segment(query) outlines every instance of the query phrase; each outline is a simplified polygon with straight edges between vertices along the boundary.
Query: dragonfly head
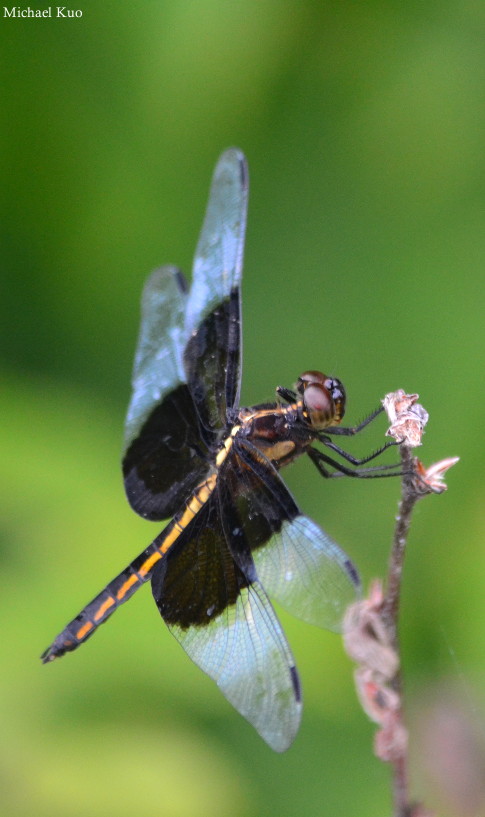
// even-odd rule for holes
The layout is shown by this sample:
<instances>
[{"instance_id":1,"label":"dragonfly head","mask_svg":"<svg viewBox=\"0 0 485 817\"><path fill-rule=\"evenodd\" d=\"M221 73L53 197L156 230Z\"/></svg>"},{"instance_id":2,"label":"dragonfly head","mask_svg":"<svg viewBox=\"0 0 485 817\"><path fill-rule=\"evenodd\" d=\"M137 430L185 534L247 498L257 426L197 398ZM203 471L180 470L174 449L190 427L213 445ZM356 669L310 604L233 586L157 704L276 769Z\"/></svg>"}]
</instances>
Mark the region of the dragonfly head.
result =
<instances>
[{"instance_id":1,"label":"dragonfly head","mask_svg":"<svg viewBox=\"0 0 485 817\"><path fill-rule=\"evenodd\" d=\"M301 395L303 419L315 430L321 430L329 426L338 425L344 417L346 396L344 387L340 380L326 375L318 371L309 371L302 374L298 379L295 390Z\"/></svg>"}]
</instances>

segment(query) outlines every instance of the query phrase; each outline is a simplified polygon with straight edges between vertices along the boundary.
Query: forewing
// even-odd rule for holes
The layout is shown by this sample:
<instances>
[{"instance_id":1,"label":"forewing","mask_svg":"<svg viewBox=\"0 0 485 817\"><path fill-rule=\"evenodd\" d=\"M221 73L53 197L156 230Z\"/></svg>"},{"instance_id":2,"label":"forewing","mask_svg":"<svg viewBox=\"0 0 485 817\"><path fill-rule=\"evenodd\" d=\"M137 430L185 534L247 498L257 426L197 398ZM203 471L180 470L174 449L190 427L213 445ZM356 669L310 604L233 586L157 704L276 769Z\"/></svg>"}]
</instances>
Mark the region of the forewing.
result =
<instances>
[{"instance_id":1,"label":"forewing","mask_svg":"<svg viewBox=\"0 0 485 817\"><path fill-rule=\"evenodd\" d=\"M360 583L357 571L350 559L334 541L314 522L302 514L272 463L250 443L239 440L235 445L228 482L247 540L250 544L257 575L268 594L294 615L312 624L334 630L339 630L346 607L359 595Z\"/></svg>"},{"instance_id":2,"label":"forewing","mask_svg":"<svg viewBox=\"0 0 485 817\"><path fill-rule=\"evenodd\" d=\"M187 384L183 363L183 352L186 345L185 315L188 296L183 276L175 267L166 266L154 272L145 285L142 298L142 318L132 380L133 390L125 425L125 448L123 460L123 473L128 500L136 512L149 519L162 519L171 516L207 471L206 452L198 432L197 413Z\"/></svg>"},{"instance_id":3,"label":"forewing","mask_svg":"<svg viewBox=\"0 0 485 817\"><path fill-rule=\"evenodd\" d=\"M205 218L195 253L192 284L188 299L186 315L186 332L189 340L184 357L187 379L203 426L209 433L225 426L227 410L239 403L241 345L240 284L241 280L248 193L248 176L245 158L239 150L232 148L223 153L214 171Z\"/></svg>"},{"instance_id":4,"label":"forewing","mask_svg":"<svg viewBox=\"0 0 485 817\"><path fill-rule=\"evenodd\" d=\"M162 519L172 515L207 473L210 447L224 434L227 410L238 403L240 379L240 284L248 192L246 163L243 155L235 148L223 153L215 169L204 223L195 254L192 286L188 295L183 277L174 267L165 267L153 273L145 286L142 303L142 321L133 374L133 392L126 421L123 469L127 497L134 510L149 519Z\"/></svg>"},{"instance_id":5,"label":"forewing","mask_svg":"<svg viewBox=\"0 0 485 817\"><path fill-rule=\"evenodd\" d=\"M283 751L291 744L298 729L301 715L301 701L298 678L291 652L278 620L262 586L243 573L232 557L222 526L217 489L194 519L180 535L177 542L155 568L152 583L154 597L161 614L174 635L195 663L214 680L230 703L252 724L267 743L277 751Z\"/></svg>"}]
</instances>

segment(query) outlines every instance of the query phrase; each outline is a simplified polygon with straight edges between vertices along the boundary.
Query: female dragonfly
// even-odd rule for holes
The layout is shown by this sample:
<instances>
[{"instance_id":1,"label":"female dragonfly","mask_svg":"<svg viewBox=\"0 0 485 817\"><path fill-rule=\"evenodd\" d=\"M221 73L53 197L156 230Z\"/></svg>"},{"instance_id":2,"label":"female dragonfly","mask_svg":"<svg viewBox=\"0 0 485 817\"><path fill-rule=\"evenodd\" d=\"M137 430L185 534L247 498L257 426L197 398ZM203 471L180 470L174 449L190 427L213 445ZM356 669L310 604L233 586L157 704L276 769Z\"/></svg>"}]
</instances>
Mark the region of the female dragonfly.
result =
<instances>
[{"instance_id":1,"label":"female dragonfly","mask_svg":"<svg viewBox=\"0 0 485 817\"><path fill-rule=\"evenodd\" d=\"M149 579L160 615L193 661L216 682L224 695L275 751L284 751L292 743L299 726L302 705L299 678L288 642L268 597L274 598L293 614L313 624L337 630L345 608L359 592L359 576L347 555L310 519L303 515L281 478L279 470L305 452L323 475L375 476L358 468L381 451L359 461L342 451L330 438L330 434L355 434L379 413L380 408L356 428L340 427L345 407L345 393L341 381L312 370L300 375L295 391L278 388L278 402L247 408L239 408L241 351L241 280L248 191L247 164L241 151L231 148L220 157L214 173L206 214L196 251L190 289L180 271L170 265L153 272L145 287L142 302L142 320L133 373L133 391L126 421L123 473L127 499L135 511L149 520L172 519L156 539L71 621L41 657L47 663L80 645ZM338 462L314 446L316 442L341 455L348 464Z\"/></svg>"}]
</instances>

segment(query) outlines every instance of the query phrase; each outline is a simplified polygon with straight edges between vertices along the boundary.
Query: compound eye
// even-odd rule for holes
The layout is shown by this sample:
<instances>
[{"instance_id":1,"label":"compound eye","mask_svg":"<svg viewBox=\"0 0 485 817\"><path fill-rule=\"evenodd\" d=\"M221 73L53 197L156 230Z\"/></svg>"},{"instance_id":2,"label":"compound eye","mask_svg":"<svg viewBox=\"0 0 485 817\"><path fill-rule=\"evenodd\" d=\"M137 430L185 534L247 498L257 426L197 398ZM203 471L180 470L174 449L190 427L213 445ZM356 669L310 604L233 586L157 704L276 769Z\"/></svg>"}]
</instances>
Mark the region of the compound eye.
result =
<instances>
[{"instance_id":1,"label":"compound eye","mask_svg":"<svg viewBox=\"0 0 485 817\"><path fill-rule=\"evenodd\" d=\"M340 423L345 413L346 395L345 389L341 381L336 378L327 378L325 382L325 386L328 390L332 398L335 408L334 423Z\"/></svg>"},{"instance_id":2,"label":"compound eye","mask_svg":"<svg viewBox=\"0 0 485 817\"><path fill-rule=\"evenodd\" d=\"M340 423L345 411L345 391L343 385L338 379L329 377L318 371L308 371L299 377L296 388L298 392L302 397L304 418L314 429L319 430Z\"/></svg>"},{"instance_id":3,"label":"compound eye","mask_svg":"<svg viewBox=\"0 0 485 817\"><path fill-rule=\"evenodd\" d=\"M296 386L296 390L302 396L309 386L318 385L324 387L326 383L331 381L331 379L321 372L317 371L308 371L299 376Z\"/></svg>"},{"instance_id":4,"label":"compound eye","mask_svg":"<svg viewBox=\"0 0 485 817\"><path fill-rule=\"evenodd\" d=\"M305 390L303 398L304 405L312 426L317 429L321 429L326 427L331 423L333 416L333 402L327 389L318 384L311 384Z\"/></svg>"}]
</instances>

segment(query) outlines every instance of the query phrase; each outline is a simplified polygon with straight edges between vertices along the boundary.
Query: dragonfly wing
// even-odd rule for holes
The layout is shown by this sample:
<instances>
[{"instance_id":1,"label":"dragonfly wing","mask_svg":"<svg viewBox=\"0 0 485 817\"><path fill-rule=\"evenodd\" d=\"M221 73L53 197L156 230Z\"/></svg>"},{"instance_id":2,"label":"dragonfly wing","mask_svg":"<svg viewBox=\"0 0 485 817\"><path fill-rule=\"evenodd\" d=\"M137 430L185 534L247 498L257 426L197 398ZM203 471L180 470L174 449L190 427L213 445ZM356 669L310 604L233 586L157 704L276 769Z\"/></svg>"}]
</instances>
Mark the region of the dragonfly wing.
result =
<instances>
[{"instance_id":1,"label":"dragonfly wing","mask_svg":"<svg viewBox=\"0 0 485 817\"><path fill-rule=\"evenodd\" d=\"M142 318L133 374L133 391L126 420L123 465L125 488L129 502L136 512L149 519L163 519L171 516L207 472L207 453L198 431L198 417L186 380L183 364L183 354L186 344L185 321L187 294L184 278L176 268L168 266L153 272L145 286L142 299Z\"/></svg>"},{"instance_id":2,"label":"dragonfly wing","mask_svg":"<svg viewBox=\"0 0 485 817\"><path fill-rule=\"evenodd\" d=\"M223 153L215 168L204 222L195 253L192 284L188 299L186 315L186 330L189 341L184 357L187 379L203 426L208 432L225 427L227 410L238 405L240 388L241 342L241 317L240 294L248 193L248 176L246 160L240 151L233 148Z\"/></svg>"},{"instance_id":3,"label":"dragonfly wing","mask_svg":"<svg viewBox=\"0 0 485 817\"><path fill-rule=\"evenodd\" d=\"M238 440L226 481L230 490L245 532L245 539L249 542L258 577L268 594L295 616L318 626L338 631L347 606L355 600L360 591L360 580L356 569L349 557L316 523L302 514L273 464L254 446L246 441Z\"/></svg>"},{"instance_id":4,"label":"dragonfly wing","mask_svg":"<svg viewBox=\"0 0 485 817\"><path fill-rule=\"evenodd\" d=\"M283 751L291 744L298 729L301 715L301 698L298 677L292 654L281 626L261 584L249 574L255 570L243 572L232 557L221 520L218 494L217 490L180 534L176 544L155 567L152 580L153 594L160 612L171 631L194 662L215 681L229 702L249 721L268 744L277 751Z\"/></svg>"}]
</instances>

